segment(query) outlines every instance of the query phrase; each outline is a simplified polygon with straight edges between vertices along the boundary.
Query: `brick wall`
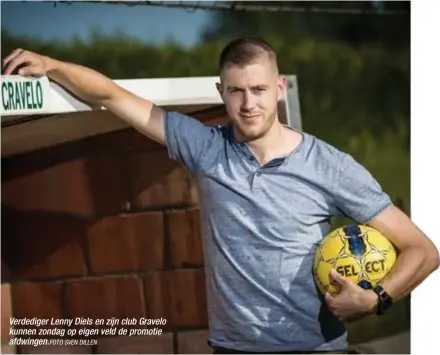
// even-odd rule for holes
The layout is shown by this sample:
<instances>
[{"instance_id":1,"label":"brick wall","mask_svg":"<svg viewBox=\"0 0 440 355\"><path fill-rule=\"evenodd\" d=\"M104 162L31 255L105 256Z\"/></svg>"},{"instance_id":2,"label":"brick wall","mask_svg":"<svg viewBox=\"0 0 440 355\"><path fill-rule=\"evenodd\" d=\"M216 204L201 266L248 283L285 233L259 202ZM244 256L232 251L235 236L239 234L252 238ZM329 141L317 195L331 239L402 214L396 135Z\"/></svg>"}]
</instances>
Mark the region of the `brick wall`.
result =
<instances>
[{"instance_id":1,"label":"brick wall","mask_svg":"<svg viewBox=\"0 0 440 355\"><path fill-rule=\"evenodd\" d=\"M132 129L128 129L2 160L2 352L39 353L207 353L207 318L202 249L199 222L198 196L194 185L184 168L168 159L166 150ZM11 316L19 318L73 318L77 317L102 318L165 318L167 322L160 336L131 336L117 335L98 338L97 346L60 346L42 347L9 345ZM221 108L196 115L203 121L210 123L221 121L224 114Z\"/></svg>"}]
</instances>

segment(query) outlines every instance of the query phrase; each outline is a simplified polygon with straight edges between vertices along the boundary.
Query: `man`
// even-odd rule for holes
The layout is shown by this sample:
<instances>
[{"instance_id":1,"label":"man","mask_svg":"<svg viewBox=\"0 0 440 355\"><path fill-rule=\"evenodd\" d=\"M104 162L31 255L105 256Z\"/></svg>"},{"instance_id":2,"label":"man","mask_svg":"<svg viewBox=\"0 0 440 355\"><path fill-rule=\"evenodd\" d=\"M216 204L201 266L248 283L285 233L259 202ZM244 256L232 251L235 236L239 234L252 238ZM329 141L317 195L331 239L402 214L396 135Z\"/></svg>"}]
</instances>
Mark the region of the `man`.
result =
<instances>
[{"instance_id":1,"label":"man","mask_svg":"<svg viewBox=\"0 0 440 355\"><path fill-rule=\"evenodd\" d=\"M279 75L275 53L267 43L260 39L244 38L231 42L220 56L220 81L217 86L231 120L229 124L219 127L209 127L190 117L173 112L167 112L119 87L113 81L96 71L20 49L16 50L4 60L5 74L11 74L19 67L18 73L25 76L39 76L46 75L85 101L105 107L142 133L167 147L170 157L182 163L194 176L200 192L209 308L210 342L216 353L345 351L347 346L344 321L352 321L373 313L384 313L392 302L406 296L439 266L439 254L432 242L395 206L370 174L351 157L311 135L283 126L278 119L277 104L285 88L286 79ZM343 213L359 223L371 225L389 238L400 252L395 266L377 290L365 290L341 277L333 270L331 274L334 281L342 286L339 294L320 297L312 276L312 260L316 246L330 230L330 217Z\"/></svg>"}]
</instances>

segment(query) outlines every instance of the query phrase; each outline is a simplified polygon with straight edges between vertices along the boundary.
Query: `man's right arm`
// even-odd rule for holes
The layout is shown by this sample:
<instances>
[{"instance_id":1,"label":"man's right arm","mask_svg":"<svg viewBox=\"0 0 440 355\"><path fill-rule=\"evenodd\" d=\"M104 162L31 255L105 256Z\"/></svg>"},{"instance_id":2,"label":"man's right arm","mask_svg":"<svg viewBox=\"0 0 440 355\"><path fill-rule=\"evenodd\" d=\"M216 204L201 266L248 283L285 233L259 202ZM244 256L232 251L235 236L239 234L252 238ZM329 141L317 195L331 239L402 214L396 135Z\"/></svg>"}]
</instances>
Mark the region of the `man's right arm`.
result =
<instances>
[{"instance_id":1,"label":"man's right arm","mask_svg":"<svg viewBox=\"0 0 440 355\"><path fill-rule=\"evenodd\" d=\"M104 75L92 69L75 64L60 61L28 51L17 49L4 59L4 75L10 75L18 68L18 75L39 77L46 75L54 81L84 101L96 105L103 106L141 133L161 144L165 144L165 136L164 123L165 115L164 111L146 99L139 97L119 86L112 80Z\"/></svg>"},{"instance_id":2,"label":"man's right arm","mask_svg":"<svg viewBox=\"0 0 440 355\"><path fill-rule=\"evenodd\" d=\"M73 94L86 102L104 107L123 120L129 125L154 141L167 146L170 158L184 164L191 172L195 172L208 146L212 145L215 132L213 128L208 127L196 119L176 112L166 112L149 101L134 94L117 85L114 81L102 74L89 68L75 64L60 61L28 51L17 49L4 59L4 74L9 75L18 69L18 75L40 77L46 75Z\"/></svg>"}]
</instances>

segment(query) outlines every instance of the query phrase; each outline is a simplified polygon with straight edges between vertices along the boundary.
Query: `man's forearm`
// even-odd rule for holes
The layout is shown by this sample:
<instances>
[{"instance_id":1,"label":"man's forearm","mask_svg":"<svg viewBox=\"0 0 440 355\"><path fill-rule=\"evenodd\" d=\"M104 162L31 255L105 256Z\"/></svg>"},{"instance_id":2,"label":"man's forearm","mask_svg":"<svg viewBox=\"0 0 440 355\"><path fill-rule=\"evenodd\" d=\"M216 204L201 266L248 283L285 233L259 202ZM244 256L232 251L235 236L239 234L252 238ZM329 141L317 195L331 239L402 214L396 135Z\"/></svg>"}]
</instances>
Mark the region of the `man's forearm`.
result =
<instances>
[{"instance_id":1,"label":"man's forearm","mask_svg":"<svg viewBox=\"0 0 440 355\"><path fill-rule=\"evenodd\" d=\"M111 99L112 95L119 89L113 81L104 75L92 69L82 66L76 64L59 61L45 56L45 62L47 69L47 76L54 81L71 92L78 97L83 100L93 104L101 104L107 100Z\"/></svg>"},{"instance_id":2,"label":"man's forearm","mask_svg":"<svg viewBox=\"0 0 440 355\"><path fill-rule=\"evenodd\" d=\"M381 283L382 286L394 300L400 300L409 294L438 267L438 260L436 255L431 255L423 247L408 247L401 252L398 257L395 264L388 275L384 279Z\"/></svg>"},{"instance_id":3,"label":"man's forearm","mask_svg":"<svg viewBox=\"0 0 440 355\"><path fill-rule=\"evenodd\" d=\"M397 259L395 264L381 283L386 292L396 301L401 299L408 295L430 275L434 271L439 267L439 253L436 247L433 243L411 220L405 213L396 206L392 205L369 222L369 225L384 235L395 247L399 251Z\"/></svg>"}]
</instances>

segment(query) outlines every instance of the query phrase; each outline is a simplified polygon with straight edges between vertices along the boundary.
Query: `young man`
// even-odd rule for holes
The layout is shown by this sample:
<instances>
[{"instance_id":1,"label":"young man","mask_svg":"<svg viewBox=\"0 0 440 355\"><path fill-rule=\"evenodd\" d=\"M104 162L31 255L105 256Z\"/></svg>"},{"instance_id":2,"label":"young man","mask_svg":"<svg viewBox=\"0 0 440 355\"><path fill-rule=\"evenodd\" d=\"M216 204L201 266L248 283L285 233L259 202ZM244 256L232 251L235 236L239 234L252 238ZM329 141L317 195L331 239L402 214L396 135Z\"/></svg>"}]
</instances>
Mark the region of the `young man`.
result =
<instances>
[{"instance_id":1,"label":"young man","mask_svg":"<svg viewBox=\"0 0 440 355\"><path fill-rule=\"evenodd\" d=\"M217 87L226 107L231 123L220 127L209 127L190 117L173 112L167 112L119 87L110 79L93 70L20 49L16 50L4 60L5 74L11 74L19 67L18 73L25 76L39 76L46 75L86 101L104 106L136 129L152 139L166 145L170 157L183 163L197 181L201 197L210 326L210 342L216 353L249 352L288 352L345 351L347 344L343 321L353 321L373 312L383 313L392 302L407 295L439 266L439 254L432 242L391 201L371 175L351 157L311 135L285 127L278 121L277 104L285 88L285 78L279 75L275 53L267 43L259 39L245 38L229 43L220 56L220 82ZM338 295L320 297L312 276L312 261L316 246L330 230L330 217L341 213L362 224L369 224L387 236L400 252L395 266L377 290L364 290L332 271L332 278L343 287Z\"/></svg>"}]
</instances>

